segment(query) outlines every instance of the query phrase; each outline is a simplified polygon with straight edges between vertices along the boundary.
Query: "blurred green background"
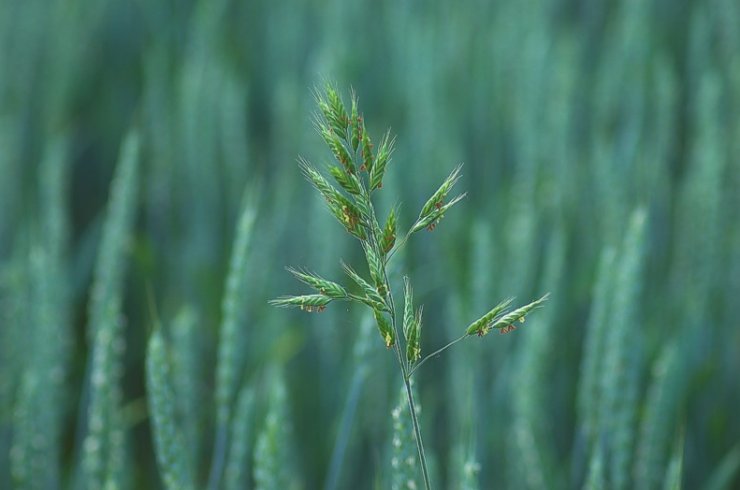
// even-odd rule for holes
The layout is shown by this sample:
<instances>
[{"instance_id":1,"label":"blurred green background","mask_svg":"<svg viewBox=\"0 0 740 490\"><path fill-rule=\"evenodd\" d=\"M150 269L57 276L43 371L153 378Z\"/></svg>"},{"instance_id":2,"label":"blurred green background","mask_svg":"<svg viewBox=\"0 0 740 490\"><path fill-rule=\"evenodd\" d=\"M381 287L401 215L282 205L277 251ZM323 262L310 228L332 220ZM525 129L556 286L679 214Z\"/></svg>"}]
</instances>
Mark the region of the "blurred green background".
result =
<instances>
[{"instance_id":1,"label":"blurred green background","mask_svg":"<svg viewBox=\"0 0 740 490\"><path fill-rule=\"evenodd\" d=\"M740 459L740 328L740 4L733 0L293 1L213 1L0 0L0 488L120 488L161 488L163 478L152 436L151 398L146 389L147 340L160 318L173 382L174 429L182 438L170 448L185 458L193 487L205 489L221 445L228 456L221 488L395 488L392 408L398 404L400 381L395 360L361 310L338 303L319 316L270 308L266 301L279 295L304 291L283 268L303 265L329 278L341 278L340 257L364 272L361 250L333 219L301 175L295 160L301 154L319 166L331 157L312 127L313 88L333 79L346 98L353 87L374 140L389 126L399 139L378 204L383 213L401 202L400 229L410 227L423 203L456 164L464 161L460 190L469 194L432 233L416 234L394 266L395 285L407 273L425 310L423 353L436 349L508 295L522 303L549 290L552 300L515 333L468 340L418 371L421 419L436 488L662 488L677 467L685 488L738 488ZM245 218L243 244L236 239L242 208L255 215L251 230ZM91 442L95 433L105 434L103 450ZM217 441L228 423L229 442Z\"/></svg>"}]
</instances>

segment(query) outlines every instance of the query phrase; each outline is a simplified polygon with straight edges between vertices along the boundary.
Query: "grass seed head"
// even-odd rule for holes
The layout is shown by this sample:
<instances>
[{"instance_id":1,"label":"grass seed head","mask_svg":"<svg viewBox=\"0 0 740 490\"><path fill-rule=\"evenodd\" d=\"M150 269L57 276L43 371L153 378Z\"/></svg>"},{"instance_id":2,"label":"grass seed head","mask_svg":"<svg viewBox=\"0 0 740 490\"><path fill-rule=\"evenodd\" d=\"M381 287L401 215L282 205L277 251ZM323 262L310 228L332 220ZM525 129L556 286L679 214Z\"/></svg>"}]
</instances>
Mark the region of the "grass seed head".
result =
<instances>
[{"instance_id":1,"label":"grass seed head","mask_svg":"<svg viewBox=\"0 0 740 490\"><path fill-rule=\"evenodd\" d=\"M480 336L487 334L491 330L491 325L496 316L506 309L510 305L514 298L508 298L498 304L482 317L470 324L466 331L468 335L476 334Z\"/></svg>"},{"instance_id":2,"label":"grass seed head","mask_svg":"<svg viewBox=\"0 0 740 490\"><path fill-rule=\"evenodd\" d=\"M298 307L304 311L311 312L315 311L320 312L324 310L326 305L327 305L334 299L330 297L322 294L310 294L312 295L287 296L271 300L269 303L274 306L281 307Z\"/></svg>"},{"instance_id":3,"label":"grass seed head","mask_svg":"<svg viewBox=\"0 0 740 490\"><path fill-rule=\"evenodd\" d=\"M388 254L392 249L396 241L396 230L397 226L396 209L392 208L388 216L384 227L380 246L381 250L384 255Z\"/></svg>"},{"instance_id":4,"label":"grass seed head","mask_svg":"<svg viewBox=\"0 0 740 490\"><path fill-rule=\"evenodd\" d=\"M347 297L347 291L339 284L325 279L315 274L305 271L301 271L289 267L288 271L296 277L297 279L313 288L321 294L334 299L342 299Z\"/></svg>"},{"instance_id":5,"label":"grass seed head","mask_svg":"<svg viewBox=\"0 0 740 490\"><path fill-rule=\"evenodd\" d=\"M382 337L387 348L392 347L395 343L395 334L393 329L390 323L386 317L382 312L378 310L374 310L374 315L378 329Z\"/></svg>"}]
</instances>

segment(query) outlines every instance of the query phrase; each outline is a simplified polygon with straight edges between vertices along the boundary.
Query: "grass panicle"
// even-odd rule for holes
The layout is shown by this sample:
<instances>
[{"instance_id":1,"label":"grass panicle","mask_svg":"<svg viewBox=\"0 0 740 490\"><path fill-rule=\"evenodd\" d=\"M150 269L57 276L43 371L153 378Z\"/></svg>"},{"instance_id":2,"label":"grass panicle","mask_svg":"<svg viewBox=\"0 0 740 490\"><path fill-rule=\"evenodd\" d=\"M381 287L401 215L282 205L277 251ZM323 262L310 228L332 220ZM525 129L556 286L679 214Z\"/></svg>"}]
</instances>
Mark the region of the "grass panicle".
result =
<instances>
[{"instance_id":1,"label":"grass panicle","mask_svg":"<svg viewBox=\"0 0 740 490\"><path fill-rule=\"evenodd\" d=\"M425 362L473 333L483 335L494 328L504 331L512 330L514 321L523 321L526 314L538 307L547 299L547 295L519 309L504 313L512 300L505 301L467 328L466 334L442 347L425 358L421 358L422 307L414 310L409 279L405 278L405 303L402 319L403 342L399 337L395 303L387 269L388 262L394 250L404 244L410 235L424 228L433 230L448 210L463 198L465 193L445 202L449 193L460 177L460 166L456 167L424 205L417 219L400 243L396 244L397 224L396 210L392 208L382 229L377 219L371 193L383 187L383 178L395 144L395 139L388 130L382 138L375 152L359 110L356 95L352 94L351 115L347 113L334 85L327 85L322 93L317 90L317 99L321 115L317 118L316 128L341 166L330 166L329 171L347 195L337 190L306 160L299 160L302 172L327 202L330 211L343 225L348 232L360 240L369 272L371 281L367 281L348 265L342 263L345 272L361 291L360 295L348 294L343 286L325 280L318 276L288 269L301 281L318 290L320 294L281 297L270 302L274 306L294 306L309 311L321 311L334 299L345 299L371 307L381 337L386 347L394 349L405 386L406 399L425 488L432 488L411 386L411 375Z\"/></svg>"}]
</instances>

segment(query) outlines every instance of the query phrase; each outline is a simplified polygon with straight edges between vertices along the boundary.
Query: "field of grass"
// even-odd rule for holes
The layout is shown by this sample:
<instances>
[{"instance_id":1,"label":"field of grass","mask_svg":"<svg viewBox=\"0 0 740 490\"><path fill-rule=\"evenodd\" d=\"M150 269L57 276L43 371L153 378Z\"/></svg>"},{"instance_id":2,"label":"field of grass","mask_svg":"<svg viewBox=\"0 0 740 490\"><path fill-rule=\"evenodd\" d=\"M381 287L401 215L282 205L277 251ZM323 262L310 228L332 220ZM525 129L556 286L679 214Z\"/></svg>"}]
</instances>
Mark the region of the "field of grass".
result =
<instances>
[{"instance_id":1,"label":"field of grass","mask_svg":"<svg viewBox=\"0 0 740 490\"><path fill-rule=\"evenodd\" d=\"M464 334L466 327L508 296L519 306L550 292L549 302L512 333L465 339L415 372L412 389L434 489L732 489L740 486L740 192L740 3L733 0L465 0L291 1L176 0L119 2L107 0L0 0L0 489L424 489L406 392L394 350L387 348L368 309L349 302L332 302L321 314L274 308L268 301L287 293L309 294L285 268L291 266L348 284L341 261L367 277L366 255L302 176L299 156L321 168L333 158L315 127L315 89L331 80L348 103L353 88L376 150L388 126L398 138L374 205L380 218L395 208L399 238L416 222L419 211L455 166L464 163L455 191L468 193L431 231L418 231L394 257L386 272L402 319L403 276L410 276L415 304L424 306L421 357Z\"/></svg>"}]
</instances>

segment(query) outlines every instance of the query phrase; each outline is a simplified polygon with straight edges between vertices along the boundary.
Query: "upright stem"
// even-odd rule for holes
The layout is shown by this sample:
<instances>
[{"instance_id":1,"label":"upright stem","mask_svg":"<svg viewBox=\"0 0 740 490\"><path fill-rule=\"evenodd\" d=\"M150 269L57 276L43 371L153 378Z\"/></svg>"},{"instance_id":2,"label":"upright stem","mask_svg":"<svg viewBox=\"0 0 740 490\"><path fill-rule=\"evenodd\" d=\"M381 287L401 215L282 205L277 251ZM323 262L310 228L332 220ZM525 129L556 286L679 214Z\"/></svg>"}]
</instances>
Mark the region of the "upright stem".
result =
<instances>
[{"instance_id":1,"label":"upright stem","mask_svg":"<svg viewBox=\"0 0 740 490\"><path fill-rule=\"evenodd\" d=\"M385 260L382 269L385 288L387 292L389 307L391 315L391 324L394 331L396 341L394 345L406 390L408 406L411 415L418 452L422 468L422 472L426 490L431 490L431 486L428 468L419 425L410 383L410 368L405 361L405 358L401 350L399 332L396 321L396 310L392 291L388 277L387 268L387 264L391 254ZM373 227L370 227L369 232L370 237L376 250L380 250L378 243L378 238ZM377 223L373 207L371 204L369 208L372 221ZM366 194L368 201L370 201L370 195ZM405 242L409 235L407 235L402 242ZM397 246L391 253L396 252Z\"/></svg>"},{"instance_id":2,"label":"upright stem","mask_svg":"<svg viewBox=\"0 0 740 490\"><path fill-rule=\"evenodd\" d=\"M396 322L395 307L393 296L389 283L386 268L384 267L383 272L389 299L391 314L391 322L396 337L395 348L404 383L406 390L408 406L412 420L419 458L421 463L423 476L426 490L431 490L431 486L429 474L421 433L420 427L416 413L415 405L410 383L411 375L409 368L404 361L400 346L400 338Z\"/></svg>"},{"instance_id":3,"label":"upright stem","mask_svg":"<svg viewBox=\"0 0 740 490\"><path fill-rule=\"evenodd\" d=\"M404 382L406 390L408 404L412 419L419 456L421 463L423 476L426 490L431 490L431 487L429 475L422 439L420 428L417 417L415 407L413 396L410 383L410 377L404 374Z\"/></svg>"}]
</instances>

